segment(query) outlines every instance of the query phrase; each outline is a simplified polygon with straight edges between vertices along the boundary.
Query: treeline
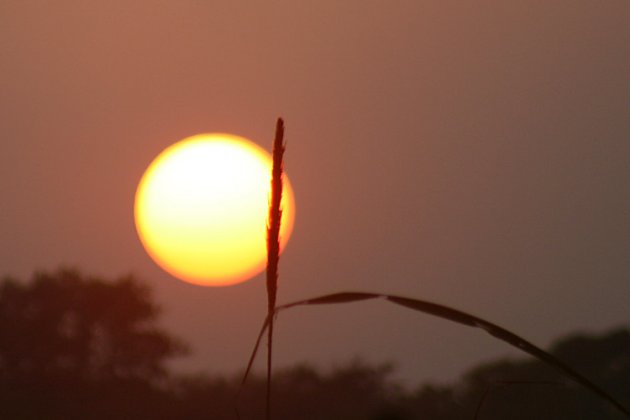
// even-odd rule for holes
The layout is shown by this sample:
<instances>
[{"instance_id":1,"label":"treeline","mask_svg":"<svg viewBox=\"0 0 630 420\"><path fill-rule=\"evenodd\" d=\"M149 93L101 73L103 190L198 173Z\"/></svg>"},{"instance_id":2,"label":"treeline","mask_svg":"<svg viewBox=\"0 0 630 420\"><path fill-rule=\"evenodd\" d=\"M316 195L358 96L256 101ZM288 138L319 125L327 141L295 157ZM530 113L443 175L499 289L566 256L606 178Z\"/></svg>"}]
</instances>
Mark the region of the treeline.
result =
<instances>
[{"instance_id":1,"label":"treeline","mask_svg":"<svg viewBox=\"0 0 630 420\"><path fill-rule=\"evenodd\" d=\"M157 324L159 312L147 287L132 277L108 280L86 276L74 271L62 270L57 272L36 274L27 282L5 278L0 284L0 419L32 420L81 419L166 419L233 420L239 417L243 420L264 418L265 380L252 376L236 400L240 377L181 376L168 372L164 365L169 359L187 353L187 347ZM473 368L455 385L424 385L414 390L403 389L391 379L389 367L355 363L324 374L306 365L279 372L274 376L273 399L273 419L278 420L367 420L554 419L622 419L616 410L539 361L524 357L520 359L496 361ZM593 380L626 405L630 407L630 330L621 328L600 336L573 335L552 346L551 353Z\"/></svg>"}]
</instances>

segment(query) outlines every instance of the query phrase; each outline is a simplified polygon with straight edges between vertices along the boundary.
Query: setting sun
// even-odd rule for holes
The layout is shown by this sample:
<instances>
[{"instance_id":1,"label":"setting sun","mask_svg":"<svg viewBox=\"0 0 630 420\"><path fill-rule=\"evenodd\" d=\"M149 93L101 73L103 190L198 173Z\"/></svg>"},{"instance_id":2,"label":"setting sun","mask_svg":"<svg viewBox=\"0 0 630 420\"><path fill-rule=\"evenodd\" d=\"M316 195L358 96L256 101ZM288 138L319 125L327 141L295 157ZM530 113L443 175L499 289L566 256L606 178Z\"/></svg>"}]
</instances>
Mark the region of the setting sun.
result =
<instances>
[{"instance_id":1,"label":"setting sun","mask_svg":"<svg viewBox=\"0 0 630 420\"><path fill-rule=\"evenodd\" d=\"M225 286L245 281L262 271L266 263L266 234L271 171L271 156L263 149L246 139L228 134L201 134L183 140L165 149L150 165L140 181L135 198L135 221L139 236L147 252L159 266L177 278L191 283L208 286ZM295 209L293 190L285 174L284 178L283 217L280 238L281 250L285 246L293 228Z\"/></svg>"}]
</instances>

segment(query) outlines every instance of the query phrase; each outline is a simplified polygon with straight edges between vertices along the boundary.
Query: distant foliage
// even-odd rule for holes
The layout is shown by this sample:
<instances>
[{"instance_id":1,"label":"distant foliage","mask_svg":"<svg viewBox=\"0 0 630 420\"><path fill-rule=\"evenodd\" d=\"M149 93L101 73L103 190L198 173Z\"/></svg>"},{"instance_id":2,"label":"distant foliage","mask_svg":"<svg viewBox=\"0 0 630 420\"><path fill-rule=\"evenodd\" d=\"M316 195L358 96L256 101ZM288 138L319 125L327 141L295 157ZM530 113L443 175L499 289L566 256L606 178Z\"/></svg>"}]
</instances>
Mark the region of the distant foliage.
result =
<instances>
[{"instance_id":1,"label":"distant foliage","mask_svg":"<svg viewBox=\"0 0 630 420\"><path fill-rule=\"evenodd\" d=\"M577 419L625 419L623 415L608 404L564 377L556 370L535 359L500 360L475 367L466 374L460 384L450 388L440 398L427 388L420 392L416 400L432 401L441 407L428 412L419 406L417 413L436 419L476 418L484 420L505 419L521 420L532 419L548 420ZM551 354L583 373L616 398L626 407L630 406L630 330L621 327L601 336L577 334L561 340L550 349Z\"/></svg>"},{"instance_id":2,"label":"distant foliage","mask_svg":"<svg viewBox=\"0 0 630 420\"><path fill-rule=\"evenodd\" d=\"M27 282L7 278L0 283L0 420L154 419L235 420L236 394L242 377L226 378L203 375L181 376L168 372L164 366L167 360L185 352L186 347L158 326L158 307L152 300L149 289L132 276L109 280L86 276L76 271L63 270L52 273L39 273ZM274 374L273 420L532 420L615 420L623 418L615 409L537 360L525 357L520 359L499 360L472 368L456 385L425 384L412 391L400 387L390 378L391 368L355 362L325 373L303 364ZM600 336L574 335L560 341L549 350L552 354L586 375L626 405L630 405L630 330L621 328ZM258 420L264 417L266 378L252 376L237 401L242 420ZM432 363L423 358L419 363Z\"/></svg>"},{"instance_id":3,"label":"distant foliage","mask_svg":"<svg viewBox=\"0 0 630 420\"><path fill-rule=\"evenodd\" d=\"M164 364L168 359L184 352L185 346L156 326L158 308L151 300L148 288L130 276L111 281L85 276L75 270L61 270L54 273L37 273L27 282L6 278L0 285L0 418L101 418L91 415L86 417L82 407L100 404L105 395L111 399L100 411L106 412L118 405L127 406L125 399L130 398L138 391L148 392L168 376Z\"/></svg>"}]
</instances>

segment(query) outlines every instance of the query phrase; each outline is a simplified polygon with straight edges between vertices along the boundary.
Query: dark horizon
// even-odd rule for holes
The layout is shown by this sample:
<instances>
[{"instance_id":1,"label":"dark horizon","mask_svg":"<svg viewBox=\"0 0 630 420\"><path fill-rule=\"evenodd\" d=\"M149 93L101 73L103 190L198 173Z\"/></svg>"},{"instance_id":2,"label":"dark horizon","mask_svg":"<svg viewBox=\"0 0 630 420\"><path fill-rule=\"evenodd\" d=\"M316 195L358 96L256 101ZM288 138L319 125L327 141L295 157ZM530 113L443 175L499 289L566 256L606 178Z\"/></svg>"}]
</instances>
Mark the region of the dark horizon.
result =
<instances>
[{"instance_id":1,"label":"dark horizon","mask_svg":"<svg viewBox=\"0 0 630 420\"><path fill-rule=\"evenodd\" d=\"M613 419L630 417L628 391L630 387L630 328L620 328L596 335L572 334L560 338L545 352L484 321L459 312L400 297L387 297L391 303L401 303L408 308L424 310L472 326L478 324L497 338L507 341L536 357L500 358L470 367L457 382L447 385L425 382L406 388L392 378L393 368L385 364L371 365L358 359L323 372L306 363L275 371L271 389L264 375L221 375L196 372L185 375L168 370L167 360L187 354L188 346L160 324L159 307L152 297L150 287L132 276L108 279L66 269L36 275L28 280L4 279L0 282L0 417L11 419L43 418L54 419L146 418L155 419L259 419L267 406L276 420L312 419L387 420L484 418L489 419L543 419L574 418ZM370 296L345 294L323 297L315 302L319 305L326 302L336 304ZM271 405L264 404L266 393Z\"/></svg>"}]
</instances>

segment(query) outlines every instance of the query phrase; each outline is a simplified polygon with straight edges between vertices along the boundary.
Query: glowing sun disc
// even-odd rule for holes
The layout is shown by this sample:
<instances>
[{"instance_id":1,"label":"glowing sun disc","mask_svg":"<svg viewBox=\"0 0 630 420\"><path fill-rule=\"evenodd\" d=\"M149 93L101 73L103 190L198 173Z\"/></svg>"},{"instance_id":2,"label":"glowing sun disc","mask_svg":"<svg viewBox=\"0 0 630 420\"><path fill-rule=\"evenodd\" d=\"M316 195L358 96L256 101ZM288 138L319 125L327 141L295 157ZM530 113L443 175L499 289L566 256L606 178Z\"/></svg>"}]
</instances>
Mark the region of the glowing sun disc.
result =
<instances>
[{"instance_id":1,"label":"glowing sun disc","mask_svg":"<svg viewBox=\"0 0 630 420\"><path fill-rule=\"evenodd\" d=\"M134 213L137 232L146 251L157 264L172 275L187 282L208 286L223 286L243 282L264 270L266 263L266 240L272 159L268 152L246 139L228 134L202 134L187 138L169 147L159 154L144 173L136 192ZM282 207L283 211L280 238L281 252L284 248L292 232L295 213L295 202L292 187L285 173Z\"/></svg>"}]
</instances>

